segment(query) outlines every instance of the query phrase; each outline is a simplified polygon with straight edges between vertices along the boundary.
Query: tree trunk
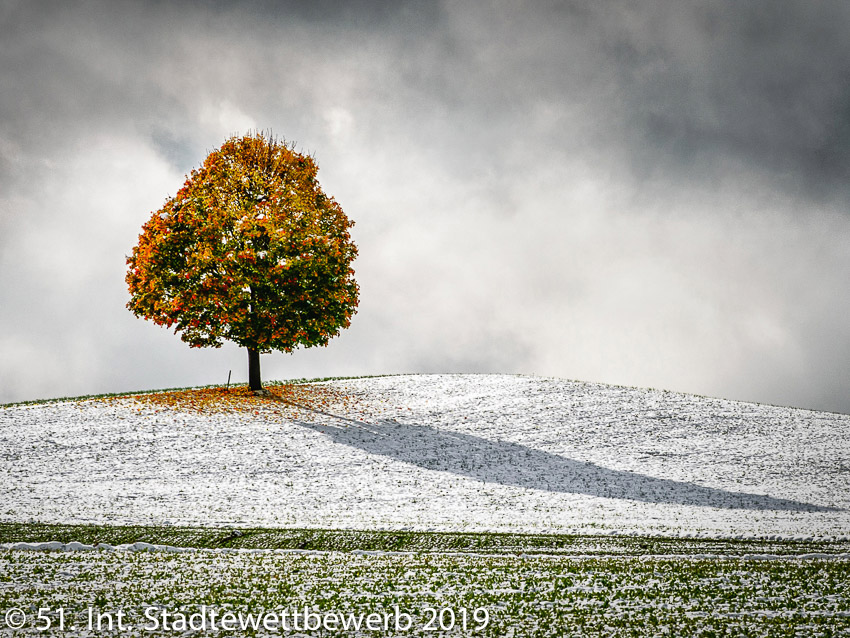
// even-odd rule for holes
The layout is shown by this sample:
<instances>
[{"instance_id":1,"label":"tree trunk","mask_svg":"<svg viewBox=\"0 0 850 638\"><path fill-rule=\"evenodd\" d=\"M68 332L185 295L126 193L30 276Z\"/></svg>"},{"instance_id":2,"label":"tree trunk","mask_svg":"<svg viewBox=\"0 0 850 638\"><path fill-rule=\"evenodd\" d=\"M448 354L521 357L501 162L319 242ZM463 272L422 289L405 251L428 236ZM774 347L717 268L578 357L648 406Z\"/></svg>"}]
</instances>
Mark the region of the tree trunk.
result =
<instances>
[{"instance_id":1,"label":"tree trunk","mask_svg":"<svg viewBox=\"0 0 850 638\"><path fill-rule=\"evenodd\" d=\"M258 350L250 348L248 348L248 358L249 362L248 366L249 378L249 388L254 392L262 390L260 367L260 355Z\"/></svg>"}]
</instances>

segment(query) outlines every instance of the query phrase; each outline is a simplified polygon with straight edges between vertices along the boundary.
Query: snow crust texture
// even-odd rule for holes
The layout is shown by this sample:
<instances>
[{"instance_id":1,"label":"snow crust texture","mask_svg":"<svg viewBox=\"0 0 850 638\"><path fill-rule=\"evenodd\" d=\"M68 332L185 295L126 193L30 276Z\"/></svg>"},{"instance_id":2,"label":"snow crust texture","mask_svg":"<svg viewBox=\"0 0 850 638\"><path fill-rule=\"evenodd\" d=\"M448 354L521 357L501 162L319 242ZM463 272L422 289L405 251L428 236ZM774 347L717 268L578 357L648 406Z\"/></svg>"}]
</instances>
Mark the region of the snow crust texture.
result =
<instances>
[{"instance_id":1,"label":"snow crust texture","mask_svg":"<svg viewBox=\"0 0 850 638\"><path fill-rule=\"evenodd\" d=\"M535 377L499 375L408 375L326 382L356 400L318 410L302 409L285 416L265 404L248 413L202 414L152 406L132 399L75 401L0 408L0 520L42 522L602 533L738 537L815 538L850 536L850 416L761 405L666 392Z\"/></svg>"}]
</instances>

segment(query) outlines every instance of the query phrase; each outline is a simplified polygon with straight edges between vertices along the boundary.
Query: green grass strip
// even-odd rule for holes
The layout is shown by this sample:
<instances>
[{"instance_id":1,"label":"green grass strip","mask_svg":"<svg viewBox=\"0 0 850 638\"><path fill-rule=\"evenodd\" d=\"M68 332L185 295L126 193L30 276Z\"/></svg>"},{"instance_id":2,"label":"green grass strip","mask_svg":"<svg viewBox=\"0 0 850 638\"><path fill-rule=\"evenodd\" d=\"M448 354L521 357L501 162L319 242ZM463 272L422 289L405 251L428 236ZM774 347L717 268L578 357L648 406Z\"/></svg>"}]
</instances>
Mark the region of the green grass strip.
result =
<instances>
[{"instance_id":1,"label":"green grass strip","mask_svg":"<svg viewBox=\"0 0 850 638\"><path fill-rule=\"evenodd\" d=\"M850 553L850 541L800 541L701 539L658 537L504 533L306 529L194 527L119 525L76 525L4 522L0 524L0 543L61 541L65 543L75 541L91 545L102 543L114 545L138 542L198 548L291 549L327 551L350 551L457 552L495 554L556 554L568 556L652 556L714 554L732 557L753 554L797 555L815 553L835 554Z\"/></svg>"}]
</instances>

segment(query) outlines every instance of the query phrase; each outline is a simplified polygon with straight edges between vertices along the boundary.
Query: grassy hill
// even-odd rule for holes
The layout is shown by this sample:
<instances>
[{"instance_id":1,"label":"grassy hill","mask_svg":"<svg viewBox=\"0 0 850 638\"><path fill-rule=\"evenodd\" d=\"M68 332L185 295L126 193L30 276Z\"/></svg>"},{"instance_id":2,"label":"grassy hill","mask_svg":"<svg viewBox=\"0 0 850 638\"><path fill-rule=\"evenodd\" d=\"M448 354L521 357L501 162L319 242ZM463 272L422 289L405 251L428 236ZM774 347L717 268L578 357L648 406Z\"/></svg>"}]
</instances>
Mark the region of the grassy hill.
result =
<instances>
[{"instance_id":1,"label":"grassy hill","mask_svg":"<svg viewBox=\"0 0 850 638\"><path fill-rule=\"evenodd\" d=\"M255 397L243 388L206 388L0 406L0 631L20 635L174 635L230 613L241 626L229 635L319 635L293 619L309 610L313 622L350 623L346 631L324 625L324 633L348 635L615 636L699 635L810 636L850 635L850 489L849 416L713 399L669 392L508 375L406 375L271 386L269 396ZM409 629L363 624L370 613L391 623L396 612ZM273 629L251 628L261 615Z\"/></svg>"},{"instance_id":2,"label":"grassy hill","mask_svg":"<svg viewBox=\"0 0 850 638\"><path fill-rule=\"evenodd\" d=\"M673 393L542 378L501 375L409 375L329 381L295 386L274 386L270 397L252 397L243 388L190 390L0 408L0 479L5 497L0 519L10 522L148 524L551 533L631 533L668 536L826 538L850 535L850 416L752 404Z\"/></svg>"}]
</instances>

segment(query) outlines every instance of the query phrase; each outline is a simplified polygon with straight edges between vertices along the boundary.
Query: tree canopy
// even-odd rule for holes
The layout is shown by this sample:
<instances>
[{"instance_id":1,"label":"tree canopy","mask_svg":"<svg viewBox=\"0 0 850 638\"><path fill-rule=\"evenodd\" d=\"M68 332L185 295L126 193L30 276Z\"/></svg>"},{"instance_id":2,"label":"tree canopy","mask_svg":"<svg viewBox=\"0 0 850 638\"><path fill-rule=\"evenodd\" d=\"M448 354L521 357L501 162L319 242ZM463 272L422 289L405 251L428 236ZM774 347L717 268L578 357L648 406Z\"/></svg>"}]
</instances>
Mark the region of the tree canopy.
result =
<instances>
[{"instance_id":1,"label":"tree canopy","mask_svg":"<svg viewBox=\"0 0 850 638\"><path fill-rule=\"evenodd\" d=\"M172 328L192 347L220 347L225 339L248 348L250 387L260 390L259 353L323 345L349 325L358 303L358 288L351 265L358 253L349 233L352 223L337 202L323 192L316 178L318 167L313 157L297 152L291 145L259 132L229 139L188 176L182 188L145 222L137 245L127 259L129 268L126 278L131 297L127 307L138 316Z\"/></svg>"}]
</instances>

